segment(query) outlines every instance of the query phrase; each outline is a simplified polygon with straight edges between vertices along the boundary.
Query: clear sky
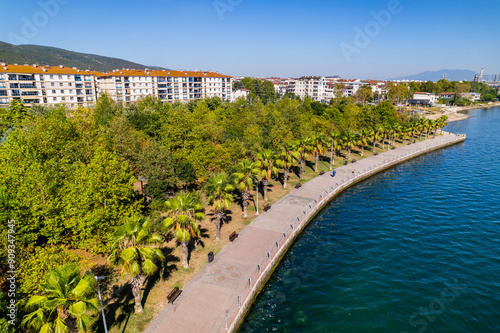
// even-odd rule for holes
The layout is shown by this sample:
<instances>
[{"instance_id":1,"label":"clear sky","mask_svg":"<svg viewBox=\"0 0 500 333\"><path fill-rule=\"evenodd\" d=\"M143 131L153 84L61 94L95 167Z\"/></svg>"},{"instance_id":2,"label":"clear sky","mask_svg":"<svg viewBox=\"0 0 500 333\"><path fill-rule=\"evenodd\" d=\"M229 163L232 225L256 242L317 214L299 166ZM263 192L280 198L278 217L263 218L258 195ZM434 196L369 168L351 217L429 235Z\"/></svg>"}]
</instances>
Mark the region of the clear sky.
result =
<instances>
[{"instance_id":1,"label":"clear sky","mask_svg":"<svg viewBox=\"0 0 500 333\"><path fill-rule=\"evenodd\" d=\"M496 0L389 0L375 1L305 0L145 0L141 1L123 0L35 0L7 1L2 2L2 18L0 22L0 40L16 44L34 44L58 47L74 51L117 57L147 65L155 65L173 69L211 70L230 75L295 77L305 75L340 75L344 77L384 78L442 69L469 69L479 72L483 66L487 74L500 73L500 43L498 39L500 24L500 1Z\"/></svg>"}]
</instances>

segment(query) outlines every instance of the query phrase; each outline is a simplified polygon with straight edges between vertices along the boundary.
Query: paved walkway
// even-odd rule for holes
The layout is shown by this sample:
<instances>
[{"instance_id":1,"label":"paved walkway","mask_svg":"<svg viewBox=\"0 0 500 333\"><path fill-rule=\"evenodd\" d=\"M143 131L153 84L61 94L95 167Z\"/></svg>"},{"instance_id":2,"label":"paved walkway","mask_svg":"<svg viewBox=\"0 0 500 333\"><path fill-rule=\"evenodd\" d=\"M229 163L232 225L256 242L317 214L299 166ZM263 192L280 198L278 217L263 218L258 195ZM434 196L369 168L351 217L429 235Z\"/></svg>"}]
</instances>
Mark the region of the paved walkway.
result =
<instances>
[{"instance_id":1,"label":"paved walkway","mask_svg":"<svg viewBox=\"0 0 500 333\"><path fill-rule=\"evenodd\" d=\"M259 289L255 286L261 284L295 237L322 206L338 193L354 183L401 162L430 151L462 141L466 138L447 133L437 138L405 146L337 168L335 177L331 177L331 172L315 178L290 193L273 205L271 210L260 215L247 226L233 243L228 243L216 256L214 261L203 268L185 287L181 295L175 300L174 305L168 303L143 333L177 332L182 333L233 332Z\"/></svg>"}]
</instances>

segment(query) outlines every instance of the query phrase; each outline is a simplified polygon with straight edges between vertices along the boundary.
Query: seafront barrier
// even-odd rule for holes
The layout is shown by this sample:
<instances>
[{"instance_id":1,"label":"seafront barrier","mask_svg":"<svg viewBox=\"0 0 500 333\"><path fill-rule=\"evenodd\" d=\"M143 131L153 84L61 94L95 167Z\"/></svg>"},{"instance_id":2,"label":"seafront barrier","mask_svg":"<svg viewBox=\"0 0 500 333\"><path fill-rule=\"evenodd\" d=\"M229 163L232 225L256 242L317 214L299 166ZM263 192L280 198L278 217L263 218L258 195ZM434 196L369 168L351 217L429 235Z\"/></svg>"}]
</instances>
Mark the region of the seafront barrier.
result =
<instances>
[{"instance_id":1,"label":"seafront barrier","mask_svg":"<svg viewBox=\"0 0 500 333\"><path fill-rule=\"evenodd\" d=\"M263 213L249 224L235 241L226 245L217 255L212 263L206 265L185 287L183 292L174 305L167 305L145 331L145 333L162 332L164 328L185 332L235 332L243 320L252 303L282 257L311 219L331 200L338 194L352 185L381 171L420 155L464 141L466 136L445 133L441 136L404 146L337 168L334 178L331 172L317 177L294 190L274 204L269 212Z\"/></svg>"}]
</instances>

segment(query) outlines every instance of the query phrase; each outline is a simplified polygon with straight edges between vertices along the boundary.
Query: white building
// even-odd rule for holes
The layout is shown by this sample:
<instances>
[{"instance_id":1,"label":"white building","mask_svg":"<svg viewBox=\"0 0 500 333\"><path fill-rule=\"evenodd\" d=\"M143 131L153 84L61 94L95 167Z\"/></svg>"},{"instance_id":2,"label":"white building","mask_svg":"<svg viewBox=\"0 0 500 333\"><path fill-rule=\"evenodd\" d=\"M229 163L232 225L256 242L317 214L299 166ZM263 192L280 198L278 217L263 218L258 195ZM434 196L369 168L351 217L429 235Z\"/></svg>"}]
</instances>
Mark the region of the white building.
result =
<instances>
[{"instance_id":1,"label":"white building","mask_svg":"<svg viewBox=\"0 0 500 333\"><path fill-rule=\"evenodd\" d=\"M290 80L287 88L287 92L291 92L302 99L303 99L307 96L316 101L322 101L329 100L326 95L326 81L324 77L305 77L293 80Z\"/></svg>"},{"instance_id":2,"label":"white building","mask_svg":"<svg viewBox=\"0 0 500 333\"><path fill-rule=\"evenodd\" d=\"M467 93L461 94L462 96L467 98L471 100L472 102L479 101L482 94L473 92L471 93Z\"/></svg>"},{"instance_id":3,"label":"white building","mask_svg":"<svg viewBox=\"0 0 500 333\"><path fill-rule=\"evenodd\" d=\"M246 99L250 92L250 90L246 89L238 89L232 93L232 102L235 102L237 99L242 98Z\"/></svg>"},{"instance_id":4,"label":"white building","mask_svg":"<svg viewBox=\"0 0 500 333\"><path fill-rule=\"evenodd\" d=\"M415 92L413 96L413 100L421 101L426 103L427 104L433 104L437 103L437 99L438 99L436 95L432 93L420 92Z\"/></svg>"},{"instance_id":5,"label":"white building","mask_svg":"<svg viewBox=\"0 0 500 333\"><path fill-rule=\"evenodd\" d=\"M84 71L74 68L70 68L62 66L14 65L8 65L4 63L0 63L0 107L8 105L12 99L20 99L25 105L30 106L34 104L53 105L60 104L64 104L69 107L84 106L93 106L96 101L96 88L95 75L101 73L90 71Z\"/></svg>"},{"instance_id":6,"label":"white building","mask_svg":"<svg viewBox=\"0 0 500 333\"><path fill-rule=\"evenodd\" d=\"M0 63L0 107L6 106L14 99L21 99L25 105L30 106L34 104L49 105L63 104L71 108L79 106L90 107L95 105L97 99L102 93L106 93L115 101L127 103L136 101L140 98L149 95L154 96L164 101L173 102L177 101L184 102L210 97L217 97L230 102L232 93L232 78L228 76L212 72L187 71L149 70L132 70L128 69L118 70L107 73L80 70L63 66L11 65Z\"/></svg>"},{"instance_id":7,"label":"white building","mask_svg":"<svg viewBox=\"0 0 500 333\"><path fill-rule=\"evenodd\" d=\"M122 69L107 73L102 74L96 78L99 85L100 92L108 94L114 100L127 103L136 101L142 97L150 95L154 96L164 101L173 102L177 101L184 102L210 97L218 97L224 100L230 101L231 97L232 81L231 77L217 73L211 72L189 71L149 70Z\"/></svg>"}]
</instances>

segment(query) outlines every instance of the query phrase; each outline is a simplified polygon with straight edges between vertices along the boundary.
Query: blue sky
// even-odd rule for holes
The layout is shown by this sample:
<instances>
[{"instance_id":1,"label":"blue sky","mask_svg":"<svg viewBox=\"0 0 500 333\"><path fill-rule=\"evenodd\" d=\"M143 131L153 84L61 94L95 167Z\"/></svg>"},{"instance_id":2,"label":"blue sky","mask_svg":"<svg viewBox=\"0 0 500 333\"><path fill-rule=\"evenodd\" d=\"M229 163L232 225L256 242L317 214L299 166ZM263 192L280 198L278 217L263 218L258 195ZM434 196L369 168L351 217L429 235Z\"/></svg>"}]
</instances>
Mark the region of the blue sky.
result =
<instances>
[{"instance_id":1,"label":"blue sky","mask_svg":"<svg viewBox=\"0 0 500 333\"><path fill-rule=\"evenodd\" d=\"M298 0L277 1L269 0L151 0L147 1L47 0L24 0L20 1L3 1L0 25L0 40L12 43L47 45L82 52L121 58L147 65L155 65L173 69L212 70L231 75L296 77L303 75L340 75L344 77L384 78L442 69L469 69L479 72L483 66L487 74L500 73L500 44L498 40L500 4L498 0L438 1L419 0L357 1L323 0L314 1Z\"/></svg>"}]
</instances>

